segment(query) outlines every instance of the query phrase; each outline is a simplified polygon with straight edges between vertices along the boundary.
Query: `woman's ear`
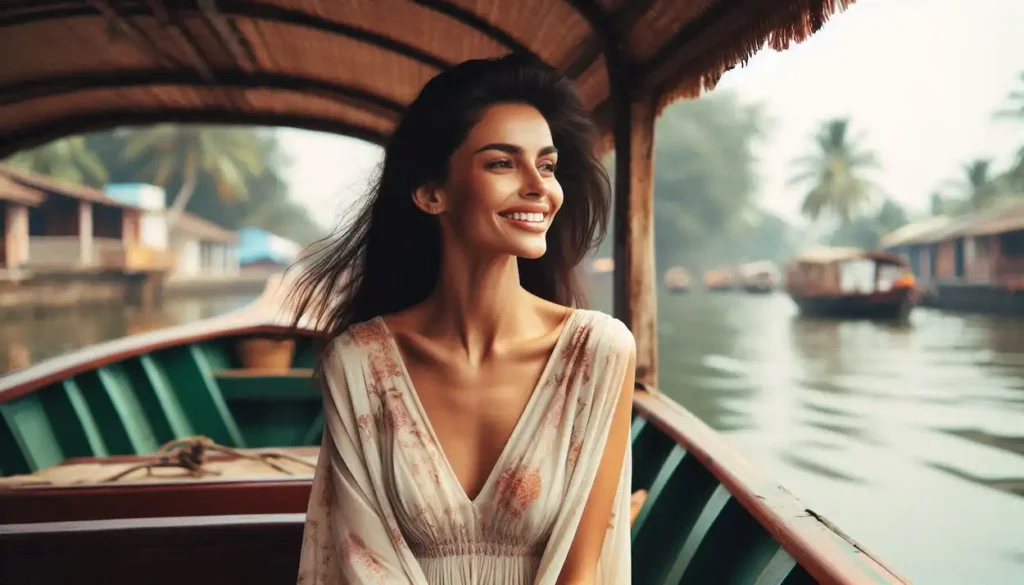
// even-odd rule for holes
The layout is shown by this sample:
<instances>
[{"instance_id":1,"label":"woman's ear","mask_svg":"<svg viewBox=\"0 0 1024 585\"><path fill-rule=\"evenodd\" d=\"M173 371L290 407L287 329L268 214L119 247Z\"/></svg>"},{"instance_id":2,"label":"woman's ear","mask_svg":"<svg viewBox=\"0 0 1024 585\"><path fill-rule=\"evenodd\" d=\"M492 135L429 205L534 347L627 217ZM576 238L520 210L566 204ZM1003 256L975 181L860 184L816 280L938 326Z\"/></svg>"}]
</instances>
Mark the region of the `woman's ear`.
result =
<instances>
[{"instance_id":1,"label":"woman's ear","mask_svg":"<svg viewBox=\"0 0 1024 585\"><path fill-rule=\"evenodd\" d=\"M416 206L426 213L432 215L438 215L446 211L445 204L445 199L441 190L431 185L425 185L416 189L413 194L413 199Z\"/></svg>"}]
</instances>

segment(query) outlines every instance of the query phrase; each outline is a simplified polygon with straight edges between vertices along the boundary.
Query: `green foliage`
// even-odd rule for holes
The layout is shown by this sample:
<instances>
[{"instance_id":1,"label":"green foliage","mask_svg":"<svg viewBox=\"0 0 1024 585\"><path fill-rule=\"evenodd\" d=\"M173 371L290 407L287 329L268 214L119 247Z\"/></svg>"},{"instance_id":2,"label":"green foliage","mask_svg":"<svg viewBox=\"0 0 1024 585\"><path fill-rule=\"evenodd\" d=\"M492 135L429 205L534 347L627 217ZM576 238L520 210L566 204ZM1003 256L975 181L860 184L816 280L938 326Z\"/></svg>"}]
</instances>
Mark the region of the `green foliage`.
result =
<instances>
[{"instance_id":1,"label":"green foliage","mask_svg":"<svg viewBox=\"0 0 1024 585\"><path fill-rule=\"evenodd\" d=\"M732 93L717 93L701 99L679 102L667 108L658 122L656 131L654 192L655 244L658 269L663 270L672 265L682 265L701 270L722 262L732 262L744 255L748 228L761 217L755 207L756 159L753 153L755 142L763 133L766 121L761 108L740 103Z\"/></svg>"},{"instance_id":2,"label":"green foliage","mask_svg":"<svg viewBox=\"0 0 1024 585\"><path fill-rule=\"evenodd\" d=\"M249 180L263 172L263 156L257 145L259 139L245 129L233 127L211 127L169 124L162 124L134 132L126 138L121 155L127 162L141 162L145 164L141 178L166 189L171 176L180 177L180 186L169 207L172 212L184 209L195 190L196 183L201 175L212 181L220 198L227 200L247 198Z\"/></svg>"},{"instance_id":3,"label":"green foliage","mask_svg":"<svg viewBox=\"0 0 1024 585\"><path fill-rule=\"evenodd\" d=\"M907 224L909 220L904 209L899 204L887 198L876 214L862 215L858 216L848 222L841 224L828 241L828 245L839 246L851 246L869 250L876 248L881 237Z\"/></svg>"},{"instance_id":4,"label":"green foliage","mask_svg":"<svg viewBox=\"0 0 1024 585\"><path fill-rule=\"evenodd\" d=\"M812 220L816 220L826 213L831 213L845 223L855 217L858 211L870 202L874 185L864 176L865 170L879 166L874 153L863 149L849 135L849 123L847 119L838 118L824 122L815 138L815 148L812 153L794 162L798 172L788 181L790 185L810 184L810 189L804 197L802 212Z\"/></svg>"},{"instance_id":5,"label":"green foliage","mask_svg":"<svg viewBox=\"0 0 1024 585\"><path fill-rule=\"evenodd\" d=\"M759 107L742 104L731 93L717 92L698 100L679 102L666 109L656 125L654 195L656 261L659 272L678 264L699 272L721 264L764 259L781 261L793 252L790 227L783 219L759 209L754 200L756 181L756 159L752 150L756 140L762 136L766 125L765 117ZM595 252L594 256L613 256L612 222L608 235ZM605 162L614 183L614 155Z\"/></svg>"},{"instance_id":6,"label":"green foliage","mask_svg":"<svg viewBox=\"0 0 1024 585\"><path fill-rule=\"evenodd\" d=\"M97 186L103 185L107 178L107 171L99 157L89 149L83 136L73 136L57 140L37 148L17 153L7 160L11 165L74 182Z\"/></svg>"},{"instance_id":7,"label":"green foliage","mask_svg":"<svg viewBox=\"0 0 1024 585\"><path fill-rule=\"evenodd\" d=\"M304 206L292 201L281 173L290 163L281 150L275 132L269 129L240 127L226 128L190 127L194 129L210 131L228 131L230 136L211 139L237 147L236 161L229 163L242 170L242 185L226 183L213 173L197 172L193 195L187 200L186 210L227 228L258 227L303 244L309 244L323 234ZM93 134L86 137L87 144L109 170L110 182L135 182L152 177L157 167L153 161L159 151L157 135L139 136L154 129L124 129L115 131ZM185 174L168 171L164 186L169 197L182 191L186 178ZM139 154L124 155L130 144L149 144L149 151L140 148Z\"/></svg>"},{"instance_id":8,"label":"green foliage","mask_svg":"<svg viewBox=\"0 0 1024 585\"><path fill-rule=\"evenodd\" d=\"M1024 122L1024 70L1019 75L1020 87L1009 94L1008 99L1008 106L1004 109L997 112L995 116L1019 123ZM1016 154L1014 164L1000 177L1008 191L1018 194L1024 192L1024 145L1022 145Z\"/></svg>"},{"instance_id":9,"label":"green foliage","mask_svg":"<svg viewBox=\"0 0 1024 585\"><path fill-rule=\"evenodd\" d=\"M990 159L976 159L962 166L962 177L956 180L947 181L947 185L955 192L951 195L943 195L937 192L932 194L931 209L932 215L962 215L982 210L1002 203L1009 199L1020 197L1013 180L1012 171L994 176Z\"/></svg>"}]
</instances>

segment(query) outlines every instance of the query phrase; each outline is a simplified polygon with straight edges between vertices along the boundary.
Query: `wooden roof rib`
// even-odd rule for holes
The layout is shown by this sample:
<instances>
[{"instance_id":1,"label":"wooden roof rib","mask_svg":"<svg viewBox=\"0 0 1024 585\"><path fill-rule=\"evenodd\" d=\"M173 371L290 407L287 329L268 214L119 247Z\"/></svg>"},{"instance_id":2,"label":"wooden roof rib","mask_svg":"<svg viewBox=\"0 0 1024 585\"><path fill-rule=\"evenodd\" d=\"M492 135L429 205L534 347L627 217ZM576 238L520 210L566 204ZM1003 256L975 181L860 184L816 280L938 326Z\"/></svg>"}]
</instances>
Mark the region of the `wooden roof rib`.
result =
<instances>
[{"instance_id":1,"label":"wooden roof rib","mask_svg":"<svg viewBox=\"0 0 1024 585\"><path fill-rule=\"evenodd\" d=\"M677 98L694 96L712 87L725 71L766 45L780 50L811 35L835 11L851 4L853 0L518 0L512 3L487 0L48 0L12 0L0 6L0 54L10 56L0 66L0 157L66 134L160 121L270 124L336 132L383 144L405 108L426 81L448 66L470 58L499 56L510 52L529 53L563 70L577 82L583 101L608 130L613 91L646 91L658 96L659 109Z\"/></svg>"}]
</instances>

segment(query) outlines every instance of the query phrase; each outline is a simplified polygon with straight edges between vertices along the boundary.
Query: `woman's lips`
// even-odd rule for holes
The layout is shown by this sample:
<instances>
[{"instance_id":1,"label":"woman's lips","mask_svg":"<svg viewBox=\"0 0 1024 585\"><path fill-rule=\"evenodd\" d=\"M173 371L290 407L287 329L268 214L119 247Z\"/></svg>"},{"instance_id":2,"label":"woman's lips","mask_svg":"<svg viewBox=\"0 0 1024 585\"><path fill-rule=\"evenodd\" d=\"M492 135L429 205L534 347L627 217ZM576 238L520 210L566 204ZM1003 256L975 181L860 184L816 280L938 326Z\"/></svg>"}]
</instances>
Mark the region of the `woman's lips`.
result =
<instances>
[{"instance_id":1,"label":"woman's lips","mask_svg":"<svg viewBox=\"0 0 1024 585\"><path fill-rule=\"evenodd\" d=\"M505 212L498 215L517 228L536 233L544 233L547 229L547 214L538 212Z\"/></svg>"}]
</instances>

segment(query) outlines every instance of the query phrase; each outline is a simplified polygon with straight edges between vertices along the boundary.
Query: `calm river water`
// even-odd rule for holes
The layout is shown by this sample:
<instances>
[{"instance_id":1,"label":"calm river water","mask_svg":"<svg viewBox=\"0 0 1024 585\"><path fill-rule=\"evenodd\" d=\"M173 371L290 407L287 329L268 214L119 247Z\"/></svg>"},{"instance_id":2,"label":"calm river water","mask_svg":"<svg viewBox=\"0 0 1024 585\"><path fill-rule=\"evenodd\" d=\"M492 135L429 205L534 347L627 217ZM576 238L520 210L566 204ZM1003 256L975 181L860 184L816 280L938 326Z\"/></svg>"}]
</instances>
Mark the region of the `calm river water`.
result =
<instances>
[{"instance_id":1,"label":"calm river water","mask_svg":"<svg viewBox=\"0 0 1024 585\"><path fill-rule=\"evenodd\" d=\"M809 506L832 520L910 579L924 585L1019 585L1024 583L1024 494L1024 465L1024 320L954 315L919 309L906 327L860 322L807 321L796 317L794 305L784 295L756 296L728 294L660 295L660 388L729 438ZM0 372L105 339L218 314L246 304L247 297L171 303L158 312L143 313L128 309L100 309L4 322L0 330ZM607 310L608 302L598 294L594 306Z\"/></svg>"}]
</instances>

